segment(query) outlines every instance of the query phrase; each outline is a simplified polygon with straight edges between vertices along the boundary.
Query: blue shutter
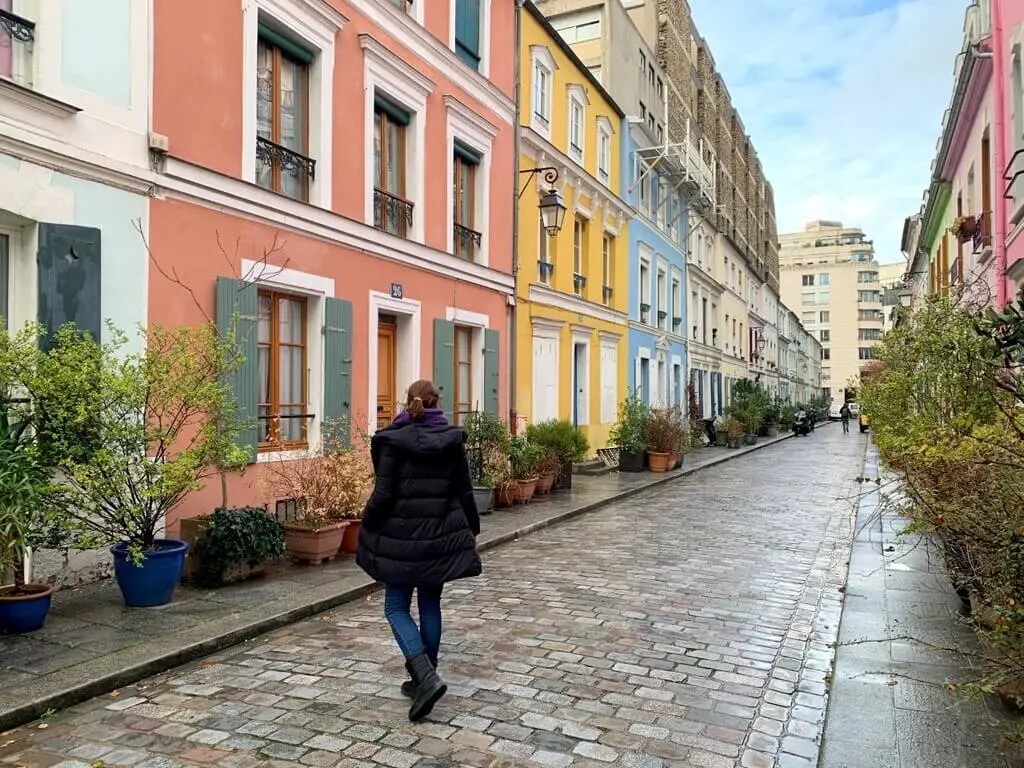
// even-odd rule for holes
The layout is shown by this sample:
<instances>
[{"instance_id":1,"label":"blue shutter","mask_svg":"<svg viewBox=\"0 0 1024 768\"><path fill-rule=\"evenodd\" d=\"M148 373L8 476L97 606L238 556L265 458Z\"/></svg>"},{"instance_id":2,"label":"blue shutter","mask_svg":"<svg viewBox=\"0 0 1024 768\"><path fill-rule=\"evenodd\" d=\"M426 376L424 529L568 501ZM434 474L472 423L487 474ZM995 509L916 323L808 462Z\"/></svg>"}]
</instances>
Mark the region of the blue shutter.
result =
<instances>
[{"instance_id":1,"label":"blue shutter","mask_svg":"<svg viewBox=\"0 0 1024 768\"><path fill-rule=\"evenodd\" d=\"M434 320L434 352L433 383L439 392L441 400L440 405L444 410L449 422L453 421L455 405L454 401L455 351L455 323L438 318Z\"/></svg>"},{"instance_id":2,"label":"blue shutter","mask_svg":"<svg viewBox=\"0 0 1024 768\"><path fill-rule=\"evenodd\" d=\"M500 334L498 330L484 329L484 379L483 410L488 413L497 416L499 410L500 362Z\"/></svg>"},{"instance_id":3,"label":"blue shutter","mask_svg":"<svg viewBox=\"0 0 1024 768\"><path fill-rule=\"evenodd\" d=\"M259 430L258 417L259 370L258 357L258 326L259 298L256 284L232 278L218 277L216 285L216 319L218 331L222 338L234 340L241 361L237 368L229 377L227 383L236 399L238 410L237 416L242 422L242 428L234 440L237 446L249 449L251 462L256 462Z\"/></svg>"},{"instance_id":4,"label":"blue shutter","mask_svg":"<svg viewBox=\"0 0 1024 768\"><path fill-rule=\"evenodd\" d=\"M352 357L353 319L353 307L350 301L327 297L325 305L324 344L324 400L322 430L326 450L351 444Z\"/></svg>"},{"instance_id":5,"label":"blue shutter","mask_svg":"<svg viewBox=\"0 0 1024 768\"><path fill-rule=\"evenodd\" d=\"M37 272L38 282L38 301L37 318L39 323L45 327L46 334L41 343L44 350L51 349L53 335L65 323L74 323L80 331L87 333L98 342L101 338L101 233L99 229L67 225L40 223L38 237Z\"/></svg>"}]
</instances>

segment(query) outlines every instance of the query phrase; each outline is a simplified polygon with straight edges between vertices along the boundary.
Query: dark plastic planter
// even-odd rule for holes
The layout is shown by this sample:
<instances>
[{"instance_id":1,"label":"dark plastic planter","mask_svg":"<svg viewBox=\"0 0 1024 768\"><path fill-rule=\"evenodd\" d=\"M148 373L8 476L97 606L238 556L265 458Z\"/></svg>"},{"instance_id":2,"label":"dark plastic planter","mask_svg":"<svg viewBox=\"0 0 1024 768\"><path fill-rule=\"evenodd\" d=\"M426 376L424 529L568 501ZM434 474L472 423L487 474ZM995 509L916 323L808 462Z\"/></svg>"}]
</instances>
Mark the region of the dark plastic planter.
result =
<instances>
[{"instance_id":1,"label":"dark plastic planter","mask_svg":"<svg viewBox=\"0 0 1024 768\"><path fill-rule=\"evenodd\" d=\"M33 594L14 596L6 596L0 593L0 632L10 634L22 634L37 631L43 627L50 608L53 591L52 586L37 584L28 584L24 587Z\"/></svg>"},{"instance_id":2,"label":"dark plastic planter","mask_svg":"<svg viewBox=\"0 0 1024 768\"><path fill-rule=\"evenodd\" d=\"M170 603L183 571L185 558L189 545L185 542L160 538L154 542L154 550L146 553L141 566L136 566L129 557L126 544L121 542L109 549L114 557L115 577L127 607L153 607Z\"/></svg>"},{"instance_id":3,"label":"dark plastic planter","mask_svg":"<svg viewBox=\"0 0 1024 768\"><path fill-rule=\"evenodd\" d=\"M643 472L645 459L645 453L634 453L622 450L619 454L619 471L626 472Z\"/></svg>"},{"instance_id":4,"label":"dark plastic planter","mask_svg":"<svg viewBox=\"0 0 1024 768\"><path fill-rule=\"evenodd\" d=\"M555 478L552 489L556 491L561 490L571 490L572 486L573 465L571 461L562 464Z\"/></svg>"}]
</instances>

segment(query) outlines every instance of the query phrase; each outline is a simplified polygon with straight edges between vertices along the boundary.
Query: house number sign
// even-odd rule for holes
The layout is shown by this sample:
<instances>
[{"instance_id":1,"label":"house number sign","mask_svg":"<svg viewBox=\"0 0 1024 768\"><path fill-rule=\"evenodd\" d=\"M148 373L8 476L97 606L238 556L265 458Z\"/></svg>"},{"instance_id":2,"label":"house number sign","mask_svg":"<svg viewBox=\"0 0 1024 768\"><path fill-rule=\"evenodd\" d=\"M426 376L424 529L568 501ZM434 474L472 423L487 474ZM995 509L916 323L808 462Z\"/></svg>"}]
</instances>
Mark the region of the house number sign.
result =
<instances>
[{"instance_id":1,"label":"house number sign","mask_svg":"<svg viewBox=\"0 0 1024 768\"><path fill-rule=\"evenodd\" d=\"M399 300L403 299L403 288L402 284L396 283L390 283L390 297Z\"/></svg>"}]
</instances>

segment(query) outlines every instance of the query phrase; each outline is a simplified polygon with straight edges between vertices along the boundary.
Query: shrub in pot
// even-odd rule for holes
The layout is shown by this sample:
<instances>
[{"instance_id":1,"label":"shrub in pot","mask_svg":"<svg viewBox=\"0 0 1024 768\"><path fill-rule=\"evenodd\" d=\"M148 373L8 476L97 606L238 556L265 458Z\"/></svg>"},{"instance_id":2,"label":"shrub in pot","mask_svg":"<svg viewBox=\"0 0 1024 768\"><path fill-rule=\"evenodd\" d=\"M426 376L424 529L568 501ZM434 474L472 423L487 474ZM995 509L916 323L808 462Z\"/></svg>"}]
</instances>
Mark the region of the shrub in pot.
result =
<instances>
[{"instance_id":1,"label":"shrub in pot","mask_svg":"<svg viewBox=\"0 0 1024 768\"><path fill-rule=\"evenodd\" d=\"M670 467L675 450L679 448L678 437L670 408L654 408L650 410L646 425L646 437L648 462L651 471L659 473L667 471Z\"/></svg>"},{"instance_id":2,"label":"shrub in pot","mask_svg":"<svg viewBox=\"0 0 1024 768\"><path fill-rule=\"evenodd\" d=\"M558 458L560 464L553 488L559 490L572 488L572 464L586 458L589 448L587 439L577 427L567 420L550 420L529 425L527 429L526 436L529 441L549 451Z\"/></svg>"},{"instance_id":3,"label":"shrub in pot","mask_svg":"<svg viewBox=\"0 0 1024 768\"><path fill-rule=\"evenodd\" d=\"M467 416L465 427L467 431L467 454L473 486L473 491L479 514L487 514L492 506L496 481L507 461L509 435L507 427L496 415L487 412L475 411Z\"/></svg>"},{"instance_id":4,"label":"shrub in pot","mask_svg":"<svg viewBox=\"0 0 1024 768\"><path fill-rule=\"evenodd\" d=\"M536 488L536 493L542 495L550 493L553 485L559 472L561 471L563 464L557 455L549 449L542 449L543 453L537 465L537 474L538 478Z\"/></svg>"},{"instance_id":5,"label":"shrub in pot","mask_svg":"<svg viewBox=\"0 0 1024 768\"><path fill-rule=\"evenodd\" d=\"M264 507L220 508L205 520L201 533L193 544L186 569L191 580L203 587L215 587L249 578L263 573L266 562L283 556L285 552L285 532L283 523Z\"/></svg>"},{"instance_id":6,"label":"shrub in pot","mask_svg":"<svg viewBox=\"0 0 1024 768\"><path fill-rule=\"evenodd\" d=\"M638 472L643 471L647 442L646 425L650 409L641 400L636 392L631 392L618 406L617 420L610 432L609 439L611 443L619 448L619 471Z\"/></svg>"},{"instance_id":7,"label":"shrub in pot","mask_svg":"<svg viewBox=\"0 0 1024 768\"><path fill-rule=\"evenodd\" d=\"M510 442L509 458L511 473L511 479L515 481L518 486L518 500L522 503L528 502L532 497L535 491L538 477L537 472L538 465L543 455L543 449L538 445L529 441L525 436L520 435L512 438Z\"/></svg>"},{"instance_id":8,"label":"shrub in pot","mask_svg":"<svg viewBox=\"0 0 1024 768\"><path fill-rule=\"evenodd\" d=\"M744 427L741 421L734 416L730 416L727 422L727 448L736 449L740 448L743 440L744 432Z\"/></svg>"},{"instance_id":9,"label":"shrub in pot","mask_svg":"<svg viewBox=\"0 0 1024 768\"><path fill-rule=\"evenodd\" d=\"M226 380L240 362L231 338L222 338L211 322L195 327L150 327L140 332L140 351L128 351L126 334L110 326L108 342L96 341L69 324L55 332L26 386L39 413L39 445L43 460L54 467L61 481L49 491L49 502L57 506L73 547L92 549L107 544L113 556L117 582L127 605L145 607L169 603L182 574L188 543L158 536L169 514L213 473L249 463L251 452L233 443L242 425Z\"/></svg>"},{"instance_id":10,"label":"shrub in pot","mask_svg":"<svg viewBox=\"0 0 1024 768\"><path fill-rule=\"evenodd\" d=\"M718 415L714 422L717 447L726 447L727 443L727 421L723 415Z\"/></svg>"}]
</instances>

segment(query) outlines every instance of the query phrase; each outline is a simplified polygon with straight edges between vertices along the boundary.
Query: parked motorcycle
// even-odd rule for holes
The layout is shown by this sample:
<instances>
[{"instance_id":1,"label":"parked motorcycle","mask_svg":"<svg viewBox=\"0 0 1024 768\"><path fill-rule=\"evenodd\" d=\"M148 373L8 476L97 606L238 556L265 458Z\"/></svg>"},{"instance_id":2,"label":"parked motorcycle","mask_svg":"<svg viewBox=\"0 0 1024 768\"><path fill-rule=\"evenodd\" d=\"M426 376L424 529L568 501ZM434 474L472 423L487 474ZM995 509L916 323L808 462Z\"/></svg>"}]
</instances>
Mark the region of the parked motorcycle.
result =
<instances>
[{"instance_id":1,"label":"parked motorcycle","mask_svg":"<svg viewBox=\"0 0 1024 768\"><path fill-rule=\"evenodd\" d=\"M796 436L808 436L812 428L811 422L808 415L805 411L801 410L794 416L793 431Z\"/></svg>"}]
</instances>

